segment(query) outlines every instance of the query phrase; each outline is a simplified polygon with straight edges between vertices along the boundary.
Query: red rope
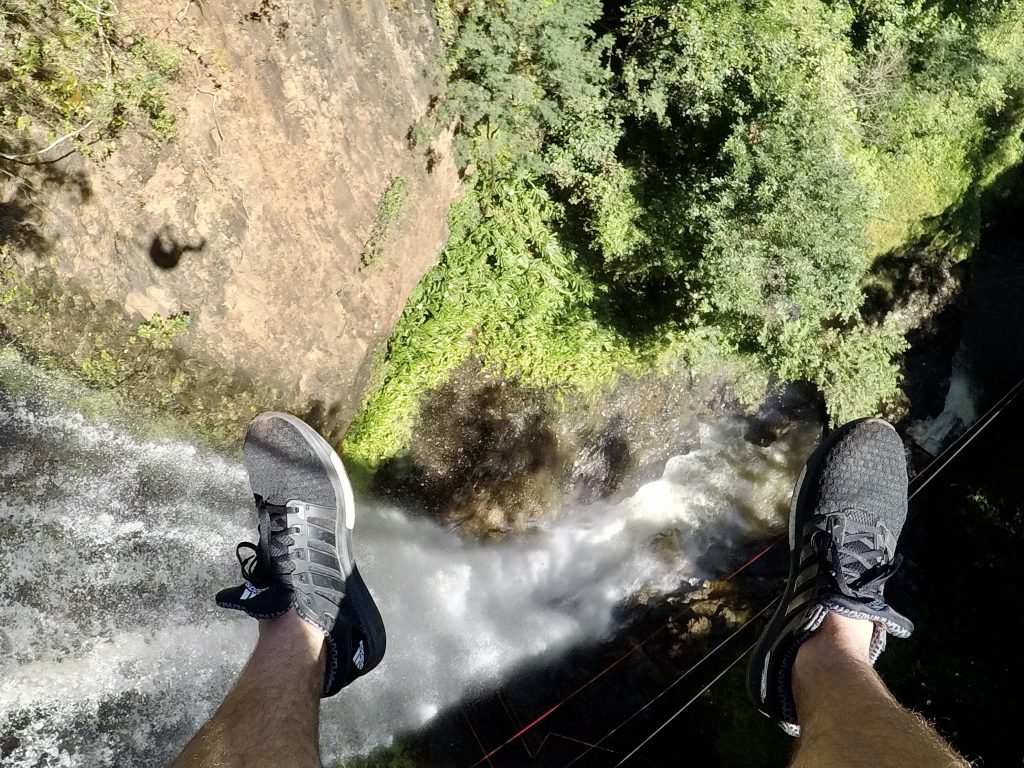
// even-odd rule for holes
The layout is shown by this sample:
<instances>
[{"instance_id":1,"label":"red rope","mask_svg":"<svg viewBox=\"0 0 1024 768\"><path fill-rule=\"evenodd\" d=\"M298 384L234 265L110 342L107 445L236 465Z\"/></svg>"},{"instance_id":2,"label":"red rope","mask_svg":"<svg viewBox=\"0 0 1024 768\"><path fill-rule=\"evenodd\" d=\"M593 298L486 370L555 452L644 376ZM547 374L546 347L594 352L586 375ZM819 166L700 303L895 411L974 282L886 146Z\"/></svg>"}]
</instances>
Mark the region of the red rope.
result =
<instances>
[{"instance_id":1,"label":"red rope","mask_svg":"<svg viewBox=\"0 0 1024 768\"><path fill-rule=\"evenodd\" d=\"M536 718L515 733L470 766L470 768L475 768L485 762L489 762L491 757L537 725L582 691L594 683L651 640L668 626L669 622L665 622L643 640L604 668ZM727 582L751 565L776 546L778 542L774 542L764 548L727 576L722 582ZM673 617L680 615L681 611Z\"/></svg>"},{"instance_id":2,"label":"red rope","mask_svg":"<svg viewBox=\"0 0 1024 768\"><path fill-rule=\"evenodd\" d=\"M737 575L753 564L776 546L780 542L776 541L768 545L725 578L722 582L728 582Z\"/></svg>"},{"instance_id":3,"label":"red rope","mask_svg":"<svg viewBox=\"0 0 1024 768\"><path fill-rule=\"evenodd\" d=\"M474 768L489 759L495 754L506 746L520 737L549 716L583 690L595 682L641 647L655 635L652 635L626 653L621 656L574 690L567 696L511 736L498 746L488 752L479 760L470 767Z\"/></svg>"}]
</instances>

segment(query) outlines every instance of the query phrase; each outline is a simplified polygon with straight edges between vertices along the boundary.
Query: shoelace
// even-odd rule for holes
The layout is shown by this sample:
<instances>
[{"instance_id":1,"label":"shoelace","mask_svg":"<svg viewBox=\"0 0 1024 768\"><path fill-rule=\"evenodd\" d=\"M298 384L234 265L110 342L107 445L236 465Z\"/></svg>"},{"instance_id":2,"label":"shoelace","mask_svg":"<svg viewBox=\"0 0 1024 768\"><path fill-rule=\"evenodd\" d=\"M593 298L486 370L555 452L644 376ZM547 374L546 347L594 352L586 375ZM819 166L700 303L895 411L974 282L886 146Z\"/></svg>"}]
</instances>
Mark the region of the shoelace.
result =
<instances>
[{"instance_id":1,"label":"shoelace","mask_svg":"<svg viewBox=\"0 0 1024 768\"><path fill-rule=\"evenodd\" d=\"M295 567L289 556L289 548L294 542L290 534L293 530L287 526L287 507L268 504L257 496L257 509L259 521L260 543L256 544L249 542L241 542L236 547L236 555L244 578L256 587L269 586L275 575L284 575L292 573Z\"/></svg>"},{"instance_id":2,"label":"shoelace","mask_svg":"<svg viewBox=\"0 0 1024 768\"><path fill-rule=\"evenodd\" d=\"M818 544L817 551L821 567L830 574L837 589L843 594L852 598L879 599L884 583L898 571L902 558L898 553L891 561L884 543L888 534L884 525L874 526L840 518L840 523L835 525L830 521L827 530L817 532ZM853 545L861 545L855 549Z\"/></svg>"}]
</instances>

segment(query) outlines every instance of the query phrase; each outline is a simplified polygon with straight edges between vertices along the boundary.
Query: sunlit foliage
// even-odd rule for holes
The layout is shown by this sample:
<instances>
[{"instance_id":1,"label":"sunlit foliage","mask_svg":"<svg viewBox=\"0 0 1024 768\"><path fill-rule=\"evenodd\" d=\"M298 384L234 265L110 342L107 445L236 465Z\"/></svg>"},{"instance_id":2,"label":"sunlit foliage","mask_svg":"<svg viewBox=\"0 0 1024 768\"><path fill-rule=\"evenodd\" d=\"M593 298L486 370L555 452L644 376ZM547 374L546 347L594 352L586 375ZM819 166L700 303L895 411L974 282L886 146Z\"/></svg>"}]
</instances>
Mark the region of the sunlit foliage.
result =
<instances>
[{"instance_id":1,"label":"sunlit foliage","mask_svg":"<svg viewBox=\"0 0 1024 768\"><path fill-rule=\"evenodd\" d=\"M767 381L809 380L820 386L834 421L872 413L896 390L898 368L893 361L906 345L893 326L862 320L863 283L874 259L924 237L943 239L948 254L967 254L977 237L979 195L999 171L1020 160L1024 109L1024 14L1021 3L914 0L628 0L617 5L584 0L437 0L436 14L448 49L446 98L419 130L427 134L453 124L458 157L467 170L468 195L452 213L453 235L438 265L419 287L388 346L378 383L349 436L347 449L371 465L402 448L421 396L470 353L534 384L592 392L622 367L642 369L673 353L694 361L720 360L746 382L745 395L756 398Z\"/></svg>"}]
</instances>

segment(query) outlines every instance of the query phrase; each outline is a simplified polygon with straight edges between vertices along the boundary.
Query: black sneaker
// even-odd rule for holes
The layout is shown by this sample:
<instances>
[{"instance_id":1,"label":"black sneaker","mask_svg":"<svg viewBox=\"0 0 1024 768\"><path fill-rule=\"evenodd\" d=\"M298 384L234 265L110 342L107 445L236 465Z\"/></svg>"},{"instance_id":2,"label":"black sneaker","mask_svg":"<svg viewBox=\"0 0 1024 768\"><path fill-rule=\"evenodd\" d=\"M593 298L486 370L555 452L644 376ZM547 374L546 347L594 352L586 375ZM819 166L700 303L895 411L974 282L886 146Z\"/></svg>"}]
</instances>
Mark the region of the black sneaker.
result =
<instances>
[{"instance_id":1,"label":"black sneaker","mask_svg":"<svg viewBox=\"0 0 1024 768\"><path fill-rule=\"evenodd\" d=\"M780 604L754 652L748 672L748 691L757 708L793 736L800 735L791 685L791 672L799 645L818 629L829 612L875 623L869 654L873 664L884 649L887 635L907 638L914 628L910 621L887 606L883 594L885 581L894 574L901 560L895 551L907 512L908 478L903 444L893 427L880 419L853 421L835 431L812 455L798 480L792 501L789 530L791 560L789 580Z\"/></svg>"},{"instance_id":2,"label":"black sneaker","mask_svg":"<svg viewBox=\"0 0 1024 768\"><path fill-rule=\"evenodd\" d=\"M244 445L245 462L259 518L259 544L241 542L236 549L245 584L217 593L217 605L240 610L257 619L275 618L294 607L300 617L324 633L329 651L322 696L330 696L380 663L385 651L385 631L381 616L354 562L351 543L354 520L354 495L339 457L321 436L297 417L274 412L258 415L248 427Z\"/></svg>"}]
</instances>

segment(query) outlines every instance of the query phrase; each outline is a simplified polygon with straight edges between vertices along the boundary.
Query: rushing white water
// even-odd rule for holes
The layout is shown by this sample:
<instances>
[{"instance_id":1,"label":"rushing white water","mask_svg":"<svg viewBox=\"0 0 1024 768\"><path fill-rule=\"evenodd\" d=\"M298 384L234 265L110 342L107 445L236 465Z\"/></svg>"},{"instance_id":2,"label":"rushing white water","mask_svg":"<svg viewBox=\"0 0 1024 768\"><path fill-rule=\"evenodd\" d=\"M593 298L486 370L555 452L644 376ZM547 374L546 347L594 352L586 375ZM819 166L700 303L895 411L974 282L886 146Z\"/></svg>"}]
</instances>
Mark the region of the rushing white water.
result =
<instances>
[{"instance_id":1,"label":"rushing white water","mask_svg":"<svg viewBox=\"0 0 1024 768\"><path fill-rule=\"evenodd\" d=\"M165 765L216 706L255 643L255 621L212 605L215 590L238 579L232 548L255 531L243 466L180 441L141 441L34 398L0 396L0 762L8 767ZM616 504L601 503L571 511L531 536L499 545L470 544L426 520L393 508L362 505L357 520L356 556L388 626L388 654L379 669L325 703L321 729L325 758L363 751L419 726L472 691L493 684L526 659L608 633L614 606L639 588L672 589L681 579L708 576L694 562L712 542L739 542L780 519L798 465L808 451L813 429L796 431L766 450L744 442L739 423L703 427L701 449L669 461L662 476ZM676 528L684 555L671 567L646 545L656 533Z\"/></svg>"},{"instance_id":2,"label":"rushing white water","mask_svg":"<svg viewBox=\"0 0 1024 768\"><path fill-rule=\"evenodd\" d=\"M938 456L949 442L957 437L978 419L977 406L978 394L970 363L970 354L962 342L953 358L949 384L942 411L934 417L925 419L911 425L907 433L916 443L933 456Z\"/></svg>"}]
</instances>

